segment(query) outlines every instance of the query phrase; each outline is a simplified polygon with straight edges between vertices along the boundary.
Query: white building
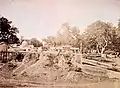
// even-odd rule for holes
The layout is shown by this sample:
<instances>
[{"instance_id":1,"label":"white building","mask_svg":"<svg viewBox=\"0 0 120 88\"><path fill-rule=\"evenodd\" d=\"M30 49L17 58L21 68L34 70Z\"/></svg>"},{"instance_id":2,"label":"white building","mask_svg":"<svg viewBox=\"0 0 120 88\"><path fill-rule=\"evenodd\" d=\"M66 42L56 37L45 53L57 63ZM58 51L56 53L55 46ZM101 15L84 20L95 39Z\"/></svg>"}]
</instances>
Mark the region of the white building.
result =
<instances>
[{"instance_id":1,"label":"white building","mask_svg":"<svg viewBox=\"0 0 120 88\"><path fill-rule=\"evenodd\" d=\"M21 49L25 49L25 51L30 52L28 51L33 51L34 47L33 45L28 45L28 42L27 41L23 41L20 47Z\"/></svg>"},{"instance_id":2,"label":"white building","mask_svg":"<svg viewBox=\"0 0 120 88\"><path fill-rule=\"evenodd\" d=\"M22 48L26 47L27 45L28 47L28 42L27 41L23 41L21 45L19 46Z\"/></svg>"}]
</instances>

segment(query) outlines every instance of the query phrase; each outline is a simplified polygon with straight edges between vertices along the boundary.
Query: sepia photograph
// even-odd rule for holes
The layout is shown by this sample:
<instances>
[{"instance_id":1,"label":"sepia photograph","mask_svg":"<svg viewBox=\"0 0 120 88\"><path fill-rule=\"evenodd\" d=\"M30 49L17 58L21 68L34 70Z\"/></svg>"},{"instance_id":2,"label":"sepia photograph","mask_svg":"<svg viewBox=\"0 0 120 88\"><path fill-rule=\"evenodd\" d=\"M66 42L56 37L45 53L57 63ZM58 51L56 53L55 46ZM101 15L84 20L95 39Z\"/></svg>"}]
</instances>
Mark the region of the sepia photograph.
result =
<instances>
[{"instance_id":1,"label":"sepia photograph","mask_svg":"<svg viewBox=\"0 0 120 88\"><path fill-rule=\"evenodd\" d=\"M0 0L0 88L120 88L120 0Z\"/></svg>"}]
</instances>

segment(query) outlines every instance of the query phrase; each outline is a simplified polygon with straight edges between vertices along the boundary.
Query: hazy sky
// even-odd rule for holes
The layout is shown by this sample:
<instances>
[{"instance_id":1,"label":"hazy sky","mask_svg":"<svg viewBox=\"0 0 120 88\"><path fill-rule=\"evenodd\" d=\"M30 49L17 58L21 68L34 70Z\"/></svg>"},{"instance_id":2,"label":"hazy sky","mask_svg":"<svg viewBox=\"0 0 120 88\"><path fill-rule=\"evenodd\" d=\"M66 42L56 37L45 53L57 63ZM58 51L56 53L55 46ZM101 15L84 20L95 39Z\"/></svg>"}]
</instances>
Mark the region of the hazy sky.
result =
<instances>
[{"instance_id":1,"label":"hazy sky","mask_svg":"<svg viewBox=\"0 0 120 88\"><path fill-rule=\"evenodd\" d=\"M55 35L58 30L59 30L61 26L64 22L68 22L70 25L79 27L81 30L82 31L84 30L87 25L97 20L101 20L111 22L117 25L118 19L119 17L120 19L120 0L0 0L0 13L1 15L6 17L10 20L12 20L14 25L19 28L20 32L19 34L28 38L35 37L39 38L44 37L50 35Z\"/></svg>"}]
</instances>

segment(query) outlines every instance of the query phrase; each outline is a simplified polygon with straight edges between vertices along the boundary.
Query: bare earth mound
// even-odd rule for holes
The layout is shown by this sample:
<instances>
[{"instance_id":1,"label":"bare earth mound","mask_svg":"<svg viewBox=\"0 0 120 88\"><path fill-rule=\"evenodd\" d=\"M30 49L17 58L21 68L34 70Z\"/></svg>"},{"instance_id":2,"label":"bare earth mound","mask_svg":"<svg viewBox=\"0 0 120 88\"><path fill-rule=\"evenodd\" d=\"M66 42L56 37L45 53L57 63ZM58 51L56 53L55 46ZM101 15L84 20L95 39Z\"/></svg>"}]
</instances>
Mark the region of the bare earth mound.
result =
<instances>
[{"instance_id":1,"label":"bare earth mound","mask_svg":"<svg viewBox=\"0 0 120 88\"><path fill-rule=\"evenodd\" d=\"M43 53L43 54L40 55L39 59L37 59L35 55L31 57L25 57L21 65L13 71L17 75L13 78L17 79L33 81L46 82L57 82L61 83L63 82L76 83L80 82L78 83L87 82L97 82L101 80L106 79L107 77L106 78L104 77L101 79L101 78L97 76L89 75L81 71L79 71L79 68L75 66L74 65L64 61L66 59L65 56L63 56L47 55ZM53 62L56 60L58 60L58 62ZM33 58L35 59L30 59ZM26 61L27 59L27 63Z\"/></svg>"}]
</instances>

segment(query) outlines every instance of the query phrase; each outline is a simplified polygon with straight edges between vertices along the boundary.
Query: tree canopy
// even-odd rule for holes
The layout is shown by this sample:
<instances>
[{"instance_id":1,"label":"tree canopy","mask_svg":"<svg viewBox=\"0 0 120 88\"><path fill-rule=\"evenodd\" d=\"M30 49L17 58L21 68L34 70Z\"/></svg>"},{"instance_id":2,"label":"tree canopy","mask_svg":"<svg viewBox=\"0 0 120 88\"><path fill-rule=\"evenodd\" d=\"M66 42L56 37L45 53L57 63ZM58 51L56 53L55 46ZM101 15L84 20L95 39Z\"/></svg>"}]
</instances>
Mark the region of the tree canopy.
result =
<instances>
[{"instance_id":1,"label":"tree canopy","mask_svg":"<svg viewBox=\"0 0 120 88\"><path fill-rule=\"evenodd\" d=\"M113 45L114 40L115 36L114 36L116 33L116 28L110 23L101 21L97 21L88 26L85 32L84 36L86 41L85 41L87 45L86 44L87 47L97 49L99 53L100 52L103 53L106 48L110 45Z\"/></svg>"},{"instance_id":2,"label":"tree canopy","mask_svg":"<svg viewBox=\"0 0 120 88\"><path fill-rule=\"evenodd\" d=\"M65 24L62 24L61 28L58 32L57 39L57 43L59 43L63 45L70 45L76 47L81 47L79 45L81 44L79 44L81 40L80 32L79 28L75 27L71 27L68 23L63 23Z\"/></svg>"},{"instance_id":3,"label":"tree canopy","mask_svg":"<svg viewBox=\"0 0 120 88\"><path fill-rule=\"evenodd\" d=\"M11 26L12 21L10 21L6 18L5 17L1 17L0 20L0 42L3 42L7 44L12 44L19 43L19 38L17 37L17 33L19 33L19 31L17 27Z\"/></svg>"},{"instance_id":4,"label":"tree canopy","mask_svg":"<svg viewBox=\"0 0 120 88\"><path fill-rule=\"evenodd\" d=\"M106 22L99 20L92 23L93 24L88 25L84 33L82 34L80 34L80 29L76 27L73 27L71 26L67 23L62 24L60 29L58 30L57 35L58 36L48 36L48 37L43 39L43 41L44 41L48 44L55 45L53 46L58 45L58 46L61 45L69 45L80 48L82 47L84 51L85 50L90 50L90 51L94 49L95 50L99 53L103 54L105 52L103 51L110 50L119 51L120 53L120 40L119 42L120 38L120 19L118 22L118 27L113 26L113 24L109 22Z\"/></svg>"},{"instance_id":5,"label":"tree canopy","mask_svg":"<svg viewBox=\"0 0 120 88\"><path fill-rule=\"evenodd\" d=\"M43 46L42 42L41 42L35 38L33 38L29 40L29 44L35 46L33 47L38 47Z\"/></svg>"}]
</instances>

